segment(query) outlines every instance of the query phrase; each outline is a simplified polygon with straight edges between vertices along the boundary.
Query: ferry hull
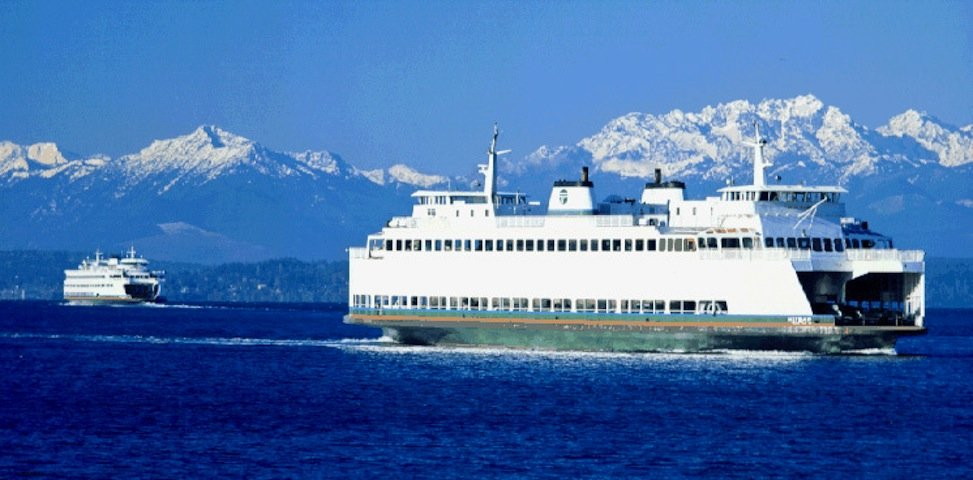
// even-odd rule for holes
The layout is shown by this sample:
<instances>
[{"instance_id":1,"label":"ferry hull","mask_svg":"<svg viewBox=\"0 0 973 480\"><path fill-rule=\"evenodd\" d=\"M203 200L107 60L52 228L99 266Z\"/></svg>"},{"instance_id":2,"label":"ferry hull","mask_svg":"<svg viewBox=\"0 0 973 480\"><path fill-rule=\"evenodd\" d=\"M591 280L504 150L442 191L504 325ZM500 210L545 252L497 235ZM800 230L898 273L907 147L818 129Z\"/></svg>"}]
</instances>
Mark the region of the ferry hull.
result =
<instances>
[{"instance_id":1,"label":"ferry hull","mask_svg":"<svg viewBox=\"0 0 973 480\"><path fill-rule=\"evenodd\" d=\"M547 324L457 322L385 321L349 316L347 322L381 328L386 335L400 343L413 345L490 346L545 350L628 352L702 352L720 350L794 351L821 353L838 353L874 349L893 349L899 337L925 334L924 327L836 326L819 325L811 326L711 326L682 325L650 326L637 324L603 326L553 323Z\"/></svg>"}]
</instances>

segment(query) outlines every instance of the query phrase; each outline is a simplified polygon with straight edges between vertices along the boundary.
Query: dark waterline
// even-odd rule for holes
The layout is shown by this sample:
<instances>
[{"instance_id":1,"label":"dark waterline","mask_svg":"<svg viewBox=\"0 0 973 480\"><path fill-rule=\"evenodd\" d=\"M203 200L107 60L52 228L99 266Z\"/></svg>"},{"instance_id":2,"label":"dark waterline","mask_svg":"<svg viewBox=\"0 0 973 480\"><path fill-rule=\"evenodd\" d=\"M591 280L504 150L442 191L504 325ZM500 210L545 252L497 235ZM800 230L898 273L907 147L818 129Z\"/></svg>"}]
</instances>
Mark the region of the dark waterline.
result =
<instances>
[{"instance_id":1,"label":"dark waterline","mask_svg":"<svg viewBox=\"0 0 973 480\"><path fill-rule=\"evenodd\" d=\"M69 307L43 302L1 302L0 307L0 477L245 477L249 478L422 476L439 478L562 477L768 477L971 478L973 470L967 457L973 445L973 310L930 311L928 336L902 339L895 355L824 356L747 352L701 355L633 355L407 347L380 341L376 330L342 324L343 305L207 305L151 307Z\"/></svg>"}]
</instances>

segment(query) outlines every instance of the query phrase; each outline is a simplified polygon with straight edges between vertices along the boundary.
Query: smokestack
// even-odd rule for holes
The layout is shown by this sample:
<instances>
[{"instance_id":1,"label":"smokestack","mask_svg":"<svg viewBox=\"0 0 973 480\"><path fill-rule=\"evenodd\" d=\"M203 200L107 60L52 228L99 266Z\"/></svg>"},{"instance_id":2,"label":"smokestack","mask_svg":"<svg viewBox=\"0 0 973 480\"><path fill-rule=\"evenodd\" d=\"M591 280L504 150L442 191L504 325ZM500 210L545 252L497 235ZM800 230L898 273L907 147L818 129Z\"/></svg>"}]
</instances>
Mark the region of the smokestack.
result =
<instances>
[{"instance_id":1,"label":"smokestack","mask_svg":"<svg viewBox=\"0 0 973 480\"><path fill-rule=\"evenodd\" d=\"M661 168L655 168L654 172L655 176L655 184L659 185L660 184L662 183L662 173Z\"/></svg>"},{"instance_id":2,"label":"smokestack","mask_svg":"<svg viewBox=\"0 0 973 480\"><path fill-rule=\"evenodd\" d=\"M589 181L589 173L588 168L587 166L583 166L581 172L581 180L583 183Z\"/></svg>"}]
</instances>

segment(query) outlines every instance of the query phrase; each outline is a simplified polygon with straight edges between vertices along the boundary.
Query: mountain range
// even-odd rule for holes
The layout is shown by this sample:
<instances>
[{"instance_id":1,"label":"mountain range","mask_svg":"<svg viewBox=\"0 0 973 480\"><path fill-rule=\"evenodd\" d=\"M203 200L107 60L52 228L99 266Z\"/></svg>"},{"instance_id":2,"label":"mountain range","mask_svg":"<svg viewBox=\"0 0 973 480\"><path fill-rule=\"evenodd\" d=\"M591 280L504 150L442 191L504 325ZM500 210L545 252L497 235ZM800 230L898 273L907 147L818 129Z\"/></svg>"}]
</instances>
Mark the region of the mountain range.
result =
<instances>
[{"instance_id":1,"label":"mountain range","mask_svg":"<svg viewBox=\"0 0 973 480\"><path fill-rule=\"evenodd\" d=\"M391 216L409 213L409 194L417 188L468 187L476 180L424 173L402 163L368 171L357 168L335 153L324 151L280 152L209 124L181 137L155 141L138 152L118 157L72 154L53 143L22 145L0 141L0 249L90 249L119 250L133 243L153 258L208 263L257 260L286 256L308 259L342 258L346 246L361 244L367 234L378 230ZM874 228L894 236L901 247L923 248L937 256L969 257L973 238L973 125L953 127L925 113L909 110L873 129L854 122L849 115L809 94L789 99L769 99L756 103L740 100L707 107L698 112L630 113L609 121L601 130L571 145L542 146L524 157L501 157L499 183L502 189L516 189L546 200L552 180L575 177L581 166L590 166L597 194L620 193L636 198L655 168L688 184L687 196L700 198L729 183L750 183L751 151L741 143L759 133L768 141L765 153L772 163L767 178L784 183L839 184L846 187L849 214L870 220ZM471 169L483 159L468 159Z\"/></svg>"}]
</instances>

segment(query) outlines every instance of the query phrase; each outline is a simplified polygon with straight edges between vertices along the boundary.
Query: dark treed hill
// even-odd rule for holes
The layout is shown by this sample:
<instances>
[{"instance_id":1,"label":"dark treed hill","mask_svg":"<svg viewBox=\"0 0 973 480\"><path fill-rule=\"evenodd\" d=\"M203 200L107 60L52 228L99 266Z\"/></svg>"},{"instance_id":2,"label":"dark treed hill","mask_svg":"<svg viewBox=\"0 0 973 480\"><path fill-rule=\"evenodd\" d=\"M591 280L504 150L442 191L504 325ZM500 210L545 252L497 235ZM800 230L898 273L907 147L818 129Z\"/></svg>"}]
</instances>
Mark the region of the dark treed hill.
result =
<instances>
[{"instance_id":1,"label":"dark treed hill","mask_svg":"<svg viewBox=\"0 0 973 480\"><path fill-rule=\"evenodd\" d=\"M150 268L167 270L162 294L170 301L260 302L347 302L348 263L344 261L326 262L308 262L292 259L277 259L254 263L232 263L214 266L167 262L152 262ZM36 251L0 251L0 299L60 299L62 294L63 270L74 267L87 255L83 253ZM934 308L973 308L973 259L961 258L929 258L927 262L926 292L928 306Z\"/></svg>"},{"instance_id":2,"label":"dark treed hill","mask_svg":"<svg viewBox=\"0 0 973 480\"><path fill-rule=\"evenodd\" d=\"M255 263L232 263L214 266L168 262L152 262L149 267L154 270L166 270L166 276L163 286L163 294L169 301L276 302L347 302L348 263L343 261L306 262L290 259L276 259ZM83 253L36 251L0 251L0 299L60 299L62 295L63 270L76 268L81 259L91 255Z\"/></svg>"}]
</instances>

